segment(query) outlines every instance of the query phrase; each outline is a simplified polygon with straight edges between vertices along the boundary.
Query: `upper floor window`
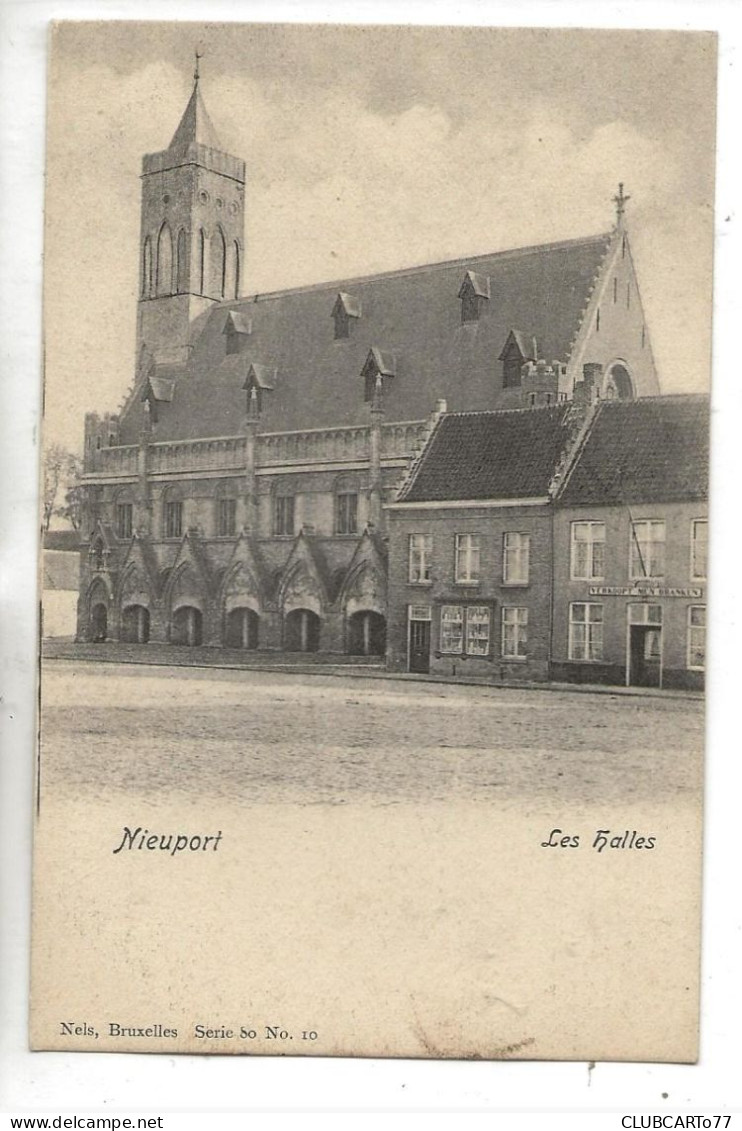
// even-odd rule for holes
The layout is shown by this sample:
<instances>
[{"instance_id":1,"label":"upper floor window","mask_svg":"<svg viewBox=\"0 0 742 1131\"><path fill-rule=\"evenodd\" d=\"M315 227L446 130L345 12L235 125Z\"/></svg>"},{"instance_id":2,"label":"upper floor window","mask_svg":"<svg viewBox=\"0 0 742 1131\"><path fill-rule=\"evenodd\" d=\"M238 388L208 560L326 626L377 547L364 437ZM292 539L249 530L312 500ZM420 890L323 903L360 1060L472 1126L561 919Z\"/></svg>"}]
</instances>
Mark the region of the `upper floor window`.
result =
<instances>
[{"instance_id":1,"label":"upper floor window","mask_svg":"<svg viewBox=\"0 0 742 1131\"><path fill-rule=\"evenodd\" d=\"M132 537L133 521L133 504L129 502L116 504L116 532L118 539L127 540Z\"/></svg>"},{"instance_id":2,"label":"upper floor window","mask_svg":"<svg viewBox=\"0 0 742 1131\"><path fill-rule=\"evenodd\" d=\"M358 530L358 496L357 492L343 491L336 494L335 505L335 523L336 533L340 535L356 534Z\"/></svg>"},{"instance_id":3,"label":"upper floor window","mask_svg":"<svg viewBox=\"0 0 742 1131\"><path fill-rule=\"evenodd\" d=\"M236 498L222 498L218 500L218 535L222 537L234 536L236 532Z\"/></svg>"},{"instance_id":4,"label":"upper floor window","mask_svg":"<svg viewBox=\"0 0 742 1131\"><path fill-rule=\"evenodd\" d=\"M506 532L503 538L503 583L508 584L528 584L530 568L530 535L518 532Z\"/></svg>"},{"instance_id":5,"label":"upper floor window","mask_svg":"<svg viewBox=\"0 0 742 1131\"><path fill-rule=\"evenodd\" d=\"M568 654L570 660L585 661L600 661L603 657L603 605L595 603L572 603L570 607L569 638Z\"/></svg>"},{"instance_id":6,"label":"upper floor window","mask_svg":"<svg viewBox=\"0 0 742 1131\"><path fill-rule=\"evenodd\" d=\"M691 606L688 610L688 644L687 665L689 669L698 670L705 670L705 639L706 611L705 606Z\"/></svg>"},{"instance_id":7,"label":"upper floor window","mask_svg":"<svg viewBox=\"0 0 742 1131\"><path fill-rule=\"evenodd\" d=\"M295 511L295 500L293 495L280 495L275 497L274 502L274 535L289 536L294 535Z\"/></svg>"},{"instance_id":8,"label":"upper floor window","mask_svg":"<svg viewBox=\"0 0 742 1131\"><path fill-rule=\"evenodd\" d=\"M165 538L179 538L182 536L183 524L183 506L182 501L177 500L166 502L165 509Z\"/></svg>"},{"instance_id":9,"label":"upper floor window","mask_svg":"<svg viewBox=\"0 0 742 1131\"><path fill-rule=\"evenodd\" d=\"M631 539L630 570L632 579L664 577L665 568L665 520L643 520L631 523Z\"/></svg>"},{"instance_id":10,"label":"upper floor window","mask_svg":"<svg viewBox=\"0 0 742 1131\"><path fill-rule=\"evenodd\" d=\"M480 534L456 534L455 539L455 580L460 583L477 583L480 579Z\"/></svg>"},{"instance_id":11,"label":"upper floor window","mask_svg":"<svg viewBox=\"0 0 742 1131\"><path fill-rule=\"evenodd\" d=\"M586 521L571 523L571 579L592 580L603 578L605 562L605 526L604 522Z\"/></svg>"},{"instance_id":12,"label":"upper floor window","mask_svg":"<svg viewBox=\"0 0 742 1131\"><path fill-rule=\"evenodd\" d=\"M462 324L478 321L484 305L490 298L490 278L469 270L465 275L459 290L459 297L461 301L461 320Z\"/></svg>"},{"instance_id":13,"label":"upper floor window","mask_svg":"<svg viewBox=\"0 0 742 1131\"><path fill-rule=\"evenodd\" d=\"M413 583L428 583L431 579L431 562L433 542L432 535L428 534L409 534L408 580Z\"/></svg>"},{"instance_id":14,"label":"upper floor window","mask_svg":"<svg viewBox=\"0 0 742 1131\"><path fill-rule=\"evenodd\" d=\"M692 520L691 527L691 577L695 580L705 580L707 575L707 554L708 524L706 519Z\"/></svg>"}]
</instances>

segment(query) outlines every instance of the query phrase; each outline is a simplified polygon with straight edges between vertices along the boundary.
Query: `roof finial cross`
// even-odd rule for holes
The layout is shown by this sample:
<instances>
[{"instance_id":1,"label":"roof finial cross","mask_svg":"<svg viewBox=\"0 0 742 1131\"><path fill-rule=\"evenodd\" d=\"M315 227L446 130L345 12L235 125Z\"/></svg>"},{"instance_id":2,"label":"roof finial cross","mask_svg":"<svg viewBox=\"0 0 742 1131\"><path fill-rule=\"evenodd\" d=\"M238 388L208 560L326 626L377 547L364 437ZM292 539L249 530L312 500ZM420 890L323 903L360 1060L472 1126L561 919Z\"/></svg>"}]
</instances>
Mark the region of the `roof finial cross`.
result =
<instances>
[{"instance_id":1,"label":"roof finial cross","mask_svg":"<svg viewBox=\"0 0 742 1131\"><path fill-rule=\"evenodd\" d=\"M618 193L612 198L616 206L616 214L617 226L622 226L626 203L631 199L630 195L624 195L624 183L620 181L618 188Z\"/></svg>"},{"instance_id":2,"label":"roof finial cross","mask_svg":"<svg viewBox=\"0 0 742 1131\"><path fill-rule=\"evenodd\" d=\"M198 52L196 49L194 53L195 57L194 82L197 86L200 77L199 68L199 62L203 55L203 54Z\"/></svg>"}]
</instances>

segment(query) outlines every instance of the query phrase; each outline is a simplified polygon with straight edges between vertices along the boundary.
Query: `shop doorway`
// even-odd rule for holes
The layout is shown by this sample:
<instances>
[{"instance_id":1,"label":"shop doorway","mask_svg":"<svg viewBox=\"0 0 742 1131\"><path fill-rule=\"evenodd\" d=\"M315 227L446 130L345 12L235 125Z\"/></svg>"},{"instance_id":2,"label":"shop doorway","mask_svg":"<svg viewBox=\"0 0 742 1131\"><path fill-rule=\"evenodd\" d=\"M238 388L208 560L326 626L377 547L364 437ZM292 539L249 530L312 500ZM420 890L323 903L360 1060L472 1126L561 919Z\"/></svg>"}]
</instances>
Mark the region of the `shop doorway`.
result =
<instances>
[{"instance_id":1,"label":"shop doorway","mask_svg":"<svg viewBox=\"0 0 742 1131\"><path fill-rule=\"evenodd\" d=\"M410 610L409 625L409 658L408 667L410 672L426 674L430 672L431 613L429 608L412 606Z\"/></svg>"},{"instance_id":2,"label":"shop doorway","mask_svg":"<svg viewBox=\"0 0 742 1131\"><path fill-rule=\"evenodd\" d=\"M657 605L635 605L629 605L627 683L632 686L651 687L662 687L662 608Z\"/></svg>"}]
</instances>

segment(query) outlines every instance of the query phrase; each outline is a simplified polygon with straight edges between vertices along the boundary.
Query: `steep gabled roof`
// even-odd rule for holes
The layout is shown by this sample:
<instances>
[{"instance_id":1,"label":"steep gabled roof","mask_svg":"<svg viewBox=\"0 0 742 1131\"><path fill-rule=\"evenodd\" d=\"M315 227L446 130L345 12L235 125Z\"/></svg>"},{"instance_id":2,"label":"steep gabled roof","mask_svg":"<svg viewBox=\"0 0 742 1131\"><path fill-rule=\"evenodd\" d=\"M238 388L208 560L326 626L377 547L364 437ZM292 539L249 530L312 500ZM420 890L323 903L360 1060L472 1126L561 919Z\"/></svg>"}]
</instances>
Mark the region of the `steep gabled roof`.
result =
<instances>
[{"instance_id":1,"label":"steep gabled roof","mask_svg":"<svg viewBox=\"0 0 742 1131\"><path fill-rule=\"evenodd\" d=\"M563 451L573 438L574 428L569 404L554 407L503 412L448 414L441 418L411 480L400 496L400 501L409 502L486 500L546 497L550 483Z\"/></svg>"},{"instance_id":2,"label":"steep gabled roof","mask_svg":"<svg viewBox=\"0 0 742 1131\"><path fill-rule=\"evenodd\" d=\"M502 252L256 296L214 306L195 341L189 371L178 381L178 394L158 423L158 440L229 434L244 408L241 384L222 363L225 355L224 322L227 310L250 317L253 332L245 340L244 359L275 367L281 382L262 412L262 427L268 432L361 423L367 411L361 374L371 346L377 345L396 358L396 375L384 397L388 421L422 419L443 396L452 411L496 409L501 389L501 363L497 361L512 327L525 327L546 360L566 360L611 239L605 235ZM459 290L466 271L489 279L490 295L476 323L462 324ZM341 293L354 296L364 313L351 336L335 339L331 314ZM135 442L136 430L122 420L121 443Z\"/></svg>"},{"instance_id":3,"label":"steep gabled roof","mask_svg":"<svg viewBox=\"0 0 742 1131\"><path fill-rule=\"evenodd\" d=\"M223 148L207 111L197 82L175 133L168 147L168 151L179 154L185 153L190 145L195 144L203 145L222 152Z\"/></svg>"},{"instance_id":4,"label":"steep gabled roof","mask_svg":"<svg viewBox=\"0 0 742 1131\"><path fill-rule=\"evenodd\" d=\"M565 506L598 505L615 505L705 499L708 495L709 429L709 401L707 396L678 395L642 398L633 402L602 402L580 454L556 501Z\"/></svg>"}]
</instances>

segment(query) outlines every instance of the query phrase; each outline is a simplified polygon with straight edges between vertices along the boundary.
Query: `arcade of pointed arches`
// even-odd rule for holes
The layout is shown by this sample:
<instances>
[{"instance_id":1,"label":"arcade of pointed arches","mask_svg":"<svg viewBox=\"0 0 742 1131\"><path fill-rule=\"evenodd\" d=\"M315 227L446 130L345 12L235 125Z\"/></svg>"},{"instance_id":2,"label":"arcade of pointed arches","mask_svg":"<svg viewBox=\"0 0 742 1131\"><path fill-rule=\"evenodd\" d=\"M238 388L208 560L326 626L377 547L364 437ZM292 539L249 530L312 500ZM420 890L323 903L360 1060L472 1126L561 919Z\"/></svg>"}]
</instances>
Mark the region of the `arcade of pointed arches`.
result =
<instances>
[{"instance_id":1,"label":"arcade of pointed arches","mask_svg":"<svg viewBox=\"0 0 742 1131\"><path fill-rule=\"evenodd\" d=\"M166 639L171 644L198 646L204 643L206 622L215 605L218 611L219 639L222 647L255 650L261 647L261 629L267 613L253 569L240 561L226 572L212 601L192 562L184 561L163 579L161 607L165 611ZM96 642L115 639L131 644L147 644L151 639L153 608L157 602L155 587L142 567L133 564L126 569L114 593L107 575L95 575L85 597L88 640ZM335 606L342 611L344 652L356 655L383 656L386 645L386 621L384 609L385 583L371 563L363 562L347 575ZM323 628L332 610L305 565L299 562L282 579L275 608L268 615L280 617L279 647L287 651L318 652L323 642Z\"/></svg>"}]
</instances>

